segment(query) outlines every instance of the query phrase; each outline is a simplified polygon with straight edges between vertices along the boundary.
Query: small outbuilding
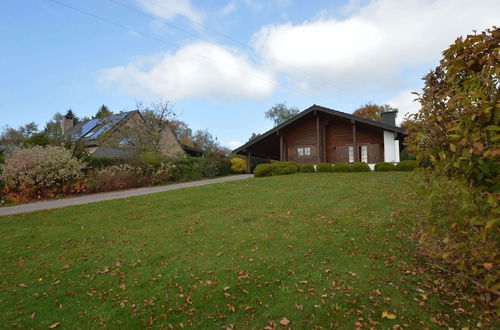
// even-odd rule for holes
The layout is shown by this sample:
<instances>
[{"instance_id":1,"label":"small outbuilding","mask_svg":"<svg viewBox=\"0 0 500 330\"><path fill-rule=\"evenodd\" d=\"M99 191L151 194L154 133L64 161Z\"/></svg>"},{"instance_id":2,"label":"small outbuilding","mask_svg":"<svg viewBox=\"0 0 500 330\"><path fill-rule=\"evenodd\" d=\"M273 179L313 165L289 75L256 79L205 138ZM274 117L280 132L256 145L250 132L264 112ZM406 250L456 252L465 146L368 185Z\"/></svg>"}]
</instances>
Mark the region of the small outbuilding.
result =
<instances>
[{"instance_id":1,"label":"small outbuilding","mask_svg":"<svg viewBox=\"0 0 500 330\"><path fill-rule=\"evenodd\" d=\"M300 164L339 163L365 162L369 164L374 164L378 162L399 162L402 143L406 134L401 127L396 126L396 111L382 113L382 122L372 120L317 105L313 105L287 121L277 126L233 151L234 153L247 156L249 160L253 156L265 158L269 160L294 161Z\"/></svg>"}]
</instances>

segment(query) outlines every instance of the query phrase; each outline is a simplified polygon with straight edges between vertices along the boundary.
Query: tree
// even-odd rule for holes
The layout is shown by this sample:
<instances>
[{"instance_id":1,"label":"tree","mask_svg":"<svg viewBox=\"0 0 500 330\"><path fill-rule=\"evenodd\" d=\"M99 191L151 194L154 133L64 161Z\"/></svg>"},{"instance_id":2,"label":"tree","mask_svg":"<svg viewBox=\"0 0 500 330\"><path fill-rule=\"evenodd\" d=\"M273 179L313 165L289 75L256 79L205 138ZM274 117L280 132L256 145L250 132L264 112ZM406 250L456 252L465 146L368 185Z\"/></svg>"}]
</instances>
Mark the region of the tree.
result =
<instances>
[{"instance_id":1,"label":"tree","mask_svg":"<svg viewBox=\"0 0 500 330\"><path fill-rule=\"evenodd\" d=\"M74 125L75 125L81 122L80 118L78 118L74 112L73 112L71 108L69 108L66 113L65 116L66 117L73 120Z\"/></svg>"},{"instance_id":2,"label":"tree","mask_svg":"<svg viewBox=\"0 0 500 330\"><path fill-rule=\"evenodd\" d=\"M359 108L352 113L353 115L373 120L380 121L381 119L380 110L380 106L370 103L368 103L363 106Z\"/></svg>"},{"instance_id":3,"label":"tree","mask_svg":"<svg viewBox=\"0 0 500 330\"><path fill-rule=\"evenodd\" d=\"M193 147L201 150L208 154L214 154L221 153L222 149L216 138L210 133L206 130L197 130L193 137Z\"/></svg>"},{"instance_id":4,"label":"tree","mask_svg":"<svg viewBox=\"0 0 500 330\"><path fill-rule=\"evenodd\" d=\"M111 130L99 136L99 145L106 145L118 148L128 149L132 148L140 154L148 153L160 157L161 153L161 143L164 129L168 127L168 123L176 117L170 102L165 102L153 103L147 107L141 102L137 102L136 106L140 113L140 117L135 120L133 125L123 125L117 130Z\"/></svg>"},{"instance_id":5,"label":"tree","mask_svg":"<svg viewBox=\"0 0 500 330\"><path fill-rule=\"evenodd\" d=\"M105 105L103 104L98 110L96 114L93 118L96 119L102 119L110 116L113 115L113 112L109 110L109 108Z\"/></svg>"},{"instance_id":6,"label":"tree","mask_svg":"<svg viewBox=\"0 0 500 330\"><path fill-rule=\"evenodd\" d=\"M35 122L32 122L28 123L19 127L19 130L22 135L26 138L28 138L30 137L37 132L38 132L38 126Z\"/></svg>"},{"instance_id":7,"label":"tree","mask_svg":"<svg viewBox=\"0 0 500 330\"><path fill-rule=\"evenodd\" d=\"M178 120L170 120L169 122L169 126L174 134L179 143L190 146L193 146L193 140L192 131L185 122Z\"/></svg>"},{"instance_id":8,"label":"tree","mask_svg":"<svg viewBox=\"0 0 500 330\"><path fill-rule=\"evenodd\" d=\"M247 143L251 141L252 141L262 135L259 133L252 133L252 134L248 140Z\"/></svg>"},{"instance_id":9,"label":"tree","mask_svg":"<svg viewBox=\"0 0 500 330\"><path fill-rule=\"evenodd\" d=\"M380 121L382 120L381 113L386 112L398 111L398 109L390 106L391 105L386 104L382 105L378 105L370 103L368 103L363 106L359 108L352 113L354 115L373 120Z\"/></svg>"},{"instance_id":10,"label":"tree","mask_svg":"<svg viewBox=\"0 0 500 330\"><path fill-rule=\"evenodd\" d=\"M290 119L299 113L300 111L297 107L292 107L288 108L285 103L278 103L267 111L265 113L265 118L273 121L275 126L276 126Z\"/></svg>"},{"instance_id":11,"label":"tree","mask_svg":"<svg viewBox=\"0 0 500 330\"><path fill-rule=\"evenodd\" d=\"M22 132L18 129L12 128L7 126L3 129L1 134L0 135L0 144L3 145L11 147L20 147L23 143L25 139L25 137Z\"/></svg>"},{"instance_id":12,"label":"tree","mask_svg":"<svg viewBox=\"0 0 500 330\"><path fill-rule=\"evenodd\" d=\"M43 132L38 132L32 135L24 140L23 145L24 147L39 146L46 146L50 144L51 143L51 139L49 137L46 132L42 131Z\"/></svg>"},{"instance_id":13,"label":"tree","mask_svg":"<svg viewBox=\"0 0 500 330\"><path fill-rule=\"evenodd\" d=\"M62 113L57 112L52 118L51 120L50 120L45 124L44 131L47 135L51 141L51 145L52 143L53 145L54 141L59 141L62 136L61 121L63 117Z\"/></svg>"}]
</instances>

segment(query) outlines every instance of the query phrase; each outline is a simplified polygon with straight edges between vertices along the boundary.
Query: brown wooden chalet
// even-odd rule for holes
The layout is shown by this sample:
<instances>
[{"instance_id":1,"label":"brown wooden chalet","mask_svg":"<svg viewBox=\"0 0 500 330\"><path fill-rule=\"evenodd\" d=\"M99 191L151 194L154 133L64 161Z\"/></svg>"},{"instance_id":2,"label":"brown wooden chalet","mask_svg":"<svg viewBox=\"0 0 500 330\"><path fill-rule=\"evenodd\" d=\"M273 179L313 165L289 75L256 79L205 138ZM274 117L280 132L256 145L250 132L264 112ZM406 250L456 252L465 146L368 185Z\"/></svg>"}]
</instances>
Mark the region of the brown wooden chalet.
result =
<instances>
[{"instance_id":1,"label":"brown wooden chalet","mask_svg":"<svg viewBox=\"0 0 500 330\"><path fill-rule=\"evenodd\" d=\"M317 105L313 105L287 121L277 126L233 151L234 153L244 155L249 159L253 156L262 157L269 160L294 161L300 164L307 164L353 162L363 161L369 164L380 162L399 162L400 146L405 134L403 129L395 125L396 112L388 112L382 113L382 122L376 121L353 115Z\"/></svg>"}]
</instances>

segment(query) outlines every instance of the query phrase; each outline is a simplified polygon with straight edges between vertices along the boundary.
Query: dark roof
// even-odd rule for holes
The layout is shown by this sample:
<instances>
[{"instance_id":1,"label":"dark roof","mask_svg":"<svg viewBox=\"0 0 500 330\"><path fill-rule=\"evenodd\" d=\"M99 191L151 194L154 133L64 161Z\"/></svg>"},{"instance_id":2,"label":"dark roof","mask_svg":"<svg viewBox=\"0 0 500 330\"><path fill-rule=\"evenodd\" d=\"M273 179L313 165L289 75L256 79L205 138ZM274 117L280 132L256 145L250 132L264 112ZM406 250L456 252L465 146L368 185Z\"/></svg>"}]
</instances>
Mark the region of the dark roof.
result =
<instances>
[{"instance_id":1,"label":"dark roof","mask_svg":"<svg viewBox=\"0 0 500 330\"><path fill-rule=\"evenodd\" d=\"M98 147L92 154L92 156L97 157L121 158L131 157L131 152L128 153L125 151L114 148L108 147Z\"/></svg>"},{"instance_id":2,"label":"dark roof","mask_svg":"<svg viewBox=\"0 0 500 330\"><path fill-rule=\"evenodd\" d=\"M78 124L72 127L65 132L64 131L64 135L70 137L74 141L79 139L94 140L98 138L102 134L112 129L122 122L126 118L132 114L139 111L135 110L133 111L123 112L101 119L92 119Z\"/></svg>"},{"instance_id":3,"label":"dark roof","mask_svg":"<svg viewBox=\"0 0 500 330\"><path fill-rule=\"evenodd\" d=\"M191 147L184 144L180 144L181 148L189 155L195 157L201 157L205 154L204 153L202 150Z\"/></svg>"},{"instance_id":4,"label":"dark roof","mask_svg":"<svg viewBox=\"0 0 500 330\"><path fill-rule=\"evenodd\" d=\"M312 112L317 111L351 120L362 123L378 127L398 133L405 134L405 132L403 128L396 126L373 120L332 109L320 106L315 104L310 107L304 110L290 119L266 132L265 133L246 143L233 151L233 153L238 153L242 151L246 148L276 132L294 122L300 119L306 115Z\"/></svg>"}]
</instances>

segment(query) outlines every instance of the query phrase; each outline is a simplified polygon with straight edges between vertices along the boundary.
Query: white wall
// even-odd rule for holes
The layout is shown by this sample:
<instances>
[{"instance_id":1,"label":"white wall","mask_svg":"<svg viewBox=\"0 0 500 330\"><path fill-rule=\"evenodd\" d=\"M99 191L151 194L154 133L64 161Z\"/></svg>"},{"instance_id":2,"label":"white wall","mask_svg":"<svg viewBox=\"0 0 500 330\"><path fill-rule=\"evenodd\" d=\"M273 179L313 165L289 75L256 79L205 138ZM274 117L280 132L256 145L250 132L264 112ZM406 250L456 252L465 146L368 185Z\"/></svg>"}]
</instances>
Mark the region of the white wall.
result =
<instances>
[{"instance_id":1,"label":"white wall","mask_svg":"<svg viewBox=\"0 0 500 330\"><path fill-rule=\"evenodd\" d=\"M394 137L394 133L389 131L384 131L384 161L387 162L395 162L400 160L396 159L396 151ZM398 156L397 158L399 158L399 148L398 151Z\"/></svg>"}]
</instances>

